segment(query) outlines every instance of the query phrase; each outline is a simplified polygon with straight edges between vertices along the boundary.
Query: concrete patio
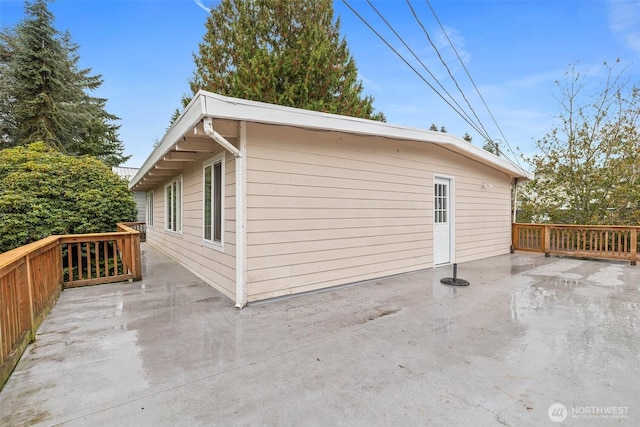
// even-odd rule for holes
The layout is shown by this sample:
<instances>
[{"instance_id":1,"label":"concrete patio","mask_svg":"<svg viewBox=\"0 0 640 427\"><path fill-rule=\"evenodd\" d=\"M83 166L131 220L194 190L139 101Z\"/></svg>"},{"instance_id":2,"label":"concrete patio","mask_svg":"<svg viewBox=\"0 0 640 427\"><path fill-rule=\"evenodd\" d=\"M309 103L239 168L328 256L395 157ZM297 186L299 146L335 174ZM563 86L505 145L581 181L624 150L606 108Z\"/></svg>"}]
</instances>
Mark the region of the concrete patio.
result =
<instances>
[{"instance_id":1,"label":"concrete patio","mask_svg":"<svg viewBox=\"0 0 640 427\"><path fill-rule=\"evenodd\" d=\"M565 417L561 425L640 425L640 268L625 263L588 261L519 253L459 265L459 276L472 282L467 288L443 286L438 280L451 275L451 267L427 270L296 297L251 305L238 312L230 301L153 248L143 244L144 281L65 290L0 394L0 426L135 426L254 425L281 426L553 425Z\"/></svg>"}]
</instances>

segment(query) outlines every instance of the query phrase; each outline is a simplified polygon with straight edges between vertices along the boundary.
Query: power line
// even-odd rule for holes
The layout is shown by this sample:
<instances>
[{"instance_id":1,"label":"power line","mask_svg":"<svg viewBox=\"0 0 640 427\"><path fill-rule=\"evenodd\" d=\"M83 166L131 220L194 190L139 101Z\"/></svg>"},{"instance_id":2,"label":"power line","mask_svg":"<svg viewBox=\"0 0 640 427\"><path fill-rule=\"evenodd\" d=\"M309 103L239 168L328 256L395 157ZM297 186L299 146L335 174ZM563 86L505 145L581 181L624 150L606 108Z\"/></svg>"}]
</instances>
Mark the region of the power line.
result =
<instances>
[{"instance_id":1,"label":"power line","mask_svg":"<svg viewBox=\"0 0 640 427\"><path fill-rule=\"evenodd\" d=\"M517 156L512 149L508 141L501 128L498 124L496 120L489 107L470 74L464 62L461 58L443 26L431 4L430 0L425 0L430 9L433 15L452 48L472 84L480 98L483 104L487 110L493 122L496 126L509 150L514 157L518 167L523 168L518 160Z\"/></svg>"},{"instance_id":2,"label":"power line","mask_svg":"<svg viewBox=\"0 0 640 427\"><path fill-rule=\"evenodd\" d=\"M416 20L423 30L431 45L437 53L440 60L454 83L478 122L478 124L466 113L462 107L426 66L393 27L375 7L370 0L367 0L368 5L372 8L406 48L449 97L452 102L447 99L395 48L353 7L349 4L347 0L343 0L344 4L397 56L430 88L450 107L481 136L485 138L486 142L494 143L499 140L492 139L489 135L465 94L462 90L436 45L432 41L426 29L417 15L409 0L406 0L408 5ZM515 163L503 152L503 158L516 167L522 168L514 152L480 92L456 49L428 0L426 0L439 25L479 96L504 140L510 152L514 157ZM458 108L451 104L453 102Z\"/></svg>"},{"instance_id":3,"label":"power line","mask_svg":"<svg viewBox=\"0 0 640 427\"><path fill-rule=\"evenodd\" d=\"M469 120L454 107L445 97L440 94L437 89L398 52L382 35L371 26L367 20L363 17L349 4L347 0L343 0L343 3L382 41L413 71L417 74L420 79L425 83L448 105L466 121L473 128L478 132L477 126Z\"/></svg>"},{"instance_id":4,"label":"power line","mask_svg":"<svg viewBox=\"0 0 640 427\"><path fill-rule=\"evenodd\" d=\"M481 135L488 139L490 139L489 135L486 129L482 124L480 119L471 105L469 101L456 80L446 62L443 58L439 50L435 44L432 40L426 28L421 21L410 2L410 0L405 0L414 17L426 36L427 39L437 54L440 61L443 65L447 71L451 79L460 93L473 114L478 122L478 123L485 133Z\"/></svg>"},{"instance_id":5,"label":"power line","mask_svg":"<svg viewBox=\"0 0 640 427\"><path fill-rule=\"evenodd\" d=\"M428 68L424 63L404 40L393 27L384 17L379 11L371 2L370 0L367 0L367 2L371 8L375 11L382 20L408 50L439 86L449 97L453 103L455 103L459 110L460 111L456 110L460 115L464 114L468 120L467 121L468 123L473 120L464 110L462 107L440 82L437 78ZM479 128L474 124L474 128L478 133L482 134ZM488 137L488 135L484 135L482 136Z\"/></svg>"}]
</instances>

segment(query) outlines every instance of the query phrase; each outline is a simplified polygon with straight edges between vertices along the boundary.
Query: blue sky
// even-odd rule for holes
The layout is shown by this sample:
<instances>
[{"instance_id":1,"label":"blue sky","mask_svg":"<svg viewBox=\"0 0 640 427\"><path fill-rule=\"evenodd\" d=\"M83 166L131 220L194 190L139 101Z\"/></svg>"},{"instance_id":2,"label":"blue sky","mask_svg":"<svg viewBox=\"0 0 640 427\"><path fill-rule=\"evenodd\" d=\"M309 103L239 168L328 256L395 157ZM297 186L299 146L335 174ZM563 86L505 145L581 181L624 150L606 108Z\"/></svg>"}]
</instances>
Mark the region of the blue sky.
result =
<instances>
[{"instance_id":1,"label":"blue sky","mask_svg":"<svg viewBox=\"0 0 640 427\"><path fill-rule=\"evenodd\" d=\"M559 111L555 81L561 80L570 63L578 62L578 70L588 75L595 85L602 80L602 62L614 63L620 57L619 69L625 68L633 81L640 82L640 0L592 1L482 1L432 0L431 4L489 107L503 134L497 128L447 42L425 1L413 0L412 5L492 139L507 140L515 152L535 153L534 142L550 130ZM50 5L57 29L70 32L74 41L80 45L81 65L104 77L104 83L96 94L109 100L106 110L121 117L120 136L127 154L132 156L126 166L139 167L152 150L154 143L164 135L173 111L179 107L182 95L188 92L188 81L194 70L192 55L205 32L206 9L219 2L203 0L58 0ZM341 18L341 29L356 60L366 93L373 96L376 109L385 112L388 122L426 129L434 123L459 136L469 131L475 145L481 145L485 141L386 46L340 1L335 1L335 14ZM401 0L373 0L374 4L451 94L459 93L405 2ZM364 0L348 1L401 52L408 54ZM0 0L0 27L14 26L23 17L24 1ZM471 114L463 100L457 95L458 101Z\"/></svg>"}]
</instances>

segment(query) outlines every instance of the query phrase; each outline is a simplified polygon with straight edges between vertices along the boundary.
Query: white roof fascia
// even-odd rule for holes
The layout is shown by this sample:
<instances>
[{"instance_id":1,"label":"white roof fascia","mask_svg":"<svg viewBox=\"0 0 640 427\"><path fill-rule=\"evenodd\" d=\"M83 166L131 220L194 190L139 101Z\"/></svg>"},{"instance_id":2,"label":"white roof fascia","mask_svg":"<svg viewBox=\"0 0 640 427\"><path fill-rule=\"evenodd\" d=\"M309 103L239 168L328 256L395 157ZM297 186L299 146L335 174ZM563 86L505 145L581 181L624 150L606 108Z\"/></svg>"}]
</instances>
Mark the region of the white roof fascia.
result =
<instances>
[{"instance_id":1,"label":"white roof fascia","mask_svg":"<svg viewBox=\"0 0 640 427\"><path fill-rule=\"evenodd\" d=\"M512 177L532 179L532 174L487 151L450 134L441 132L410 128L383 122L300 109L253 101L227 97L204 91L199 91L196 96L204 96L206 115L221 119L238 120L322 130L409 140L436 144L460 154L502 171Z\"/></svg>"},{"instance_id":2,"label":"white roof fascia","mask_svg":"<svg viewBox=\"0 0 640 427\"><path fill-rule=\"evenodd\" d=\"M511 177L517 178L534 179L532 174L487 151L448 133L411 128L377 121L288 107L224 96L201 90L194 97L141 167L130 183L130 188L134 187L156 163L162 159L185 135L205 117L305 128L315 130L331 131L415 141L434 144L501 171Z\"/></svg>"}]
</instances>

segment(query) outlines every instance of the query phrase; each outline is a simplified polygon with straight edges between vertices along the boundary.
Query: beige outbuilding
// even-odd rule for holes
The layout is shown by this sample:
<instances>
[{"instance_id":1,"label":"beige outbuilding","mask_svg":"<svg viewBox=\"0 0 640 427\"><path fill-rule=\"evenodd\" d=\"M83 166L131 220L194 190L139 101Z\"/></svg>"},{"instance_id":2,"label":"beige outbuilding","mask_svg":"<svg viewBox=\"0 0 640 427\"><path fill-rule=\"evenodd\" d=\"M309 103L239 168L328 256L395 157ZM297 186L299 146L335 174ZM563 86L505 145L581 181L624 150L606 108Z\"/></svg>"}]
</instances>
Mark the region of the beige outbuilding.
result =
<instances>
[{"instance_id":1,"label":"beige outbuilding","mask_svg":"<svg viewBox=\"0 0 640 427\"><path fill-rule=\"evenodd\" d=\"M450 134L403 127L385 123L226 97L200 90L132 179L130 188L146 191L147 242L175 259L242 307L250 302L507 253L511 246L512 186L515 180L529 178L526 172L504 160Z\"/></svg>"}]
</instances>

